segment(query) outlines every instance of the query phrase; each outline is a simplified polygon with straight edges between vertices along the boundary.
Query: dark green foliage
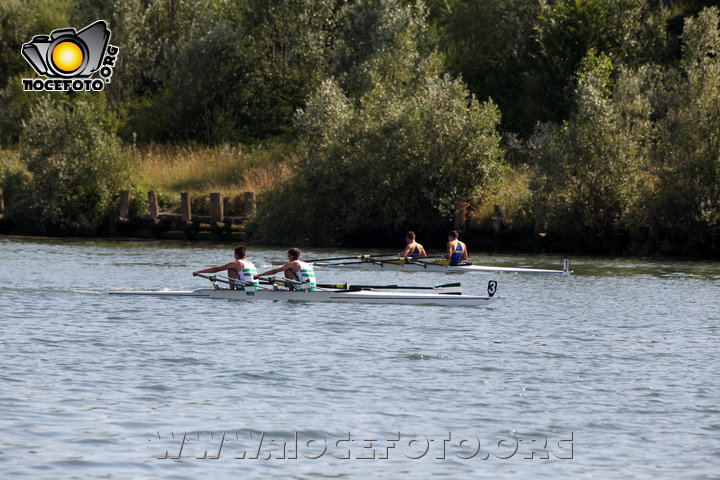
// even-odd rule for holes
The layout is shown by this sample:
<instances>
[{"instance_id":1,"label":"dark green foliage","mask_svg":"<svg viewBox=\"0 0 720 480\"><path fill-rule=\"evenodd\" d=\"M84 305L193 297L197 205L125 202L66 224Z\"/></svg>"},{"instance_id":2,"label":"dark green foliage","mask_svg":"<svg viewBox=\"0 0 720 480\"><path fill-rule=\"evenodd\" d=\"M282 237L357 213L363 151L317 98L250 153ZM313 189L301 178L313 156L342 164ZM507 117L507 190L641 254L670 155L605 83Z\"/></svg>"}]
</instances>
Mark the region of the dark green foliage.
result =
<instances>
[{"instance_id":1,"label":"dark green foliage","mask_svg":"<svg viewBox=\"0 0 720 480\"><path fill-rule=\"evenodd\" d=\"M257 223L261 239L271 240L277 230L283 230L283 240L315 244L341 243L352 235L370 231L398 232L409 227L429 231L447 227L451 222L454 199L461 196L477 195L497 174L502 155L496 130L500 114L493 103L481 104L469 95L462 83L447 76L439 77L430 70L420 72L410 89L390 89L382 76L377 77L376 84L364 95L360 106L356 108L335 82L327 80L309 101L306 109L298 115L298 125L307 139L307 151L297 166L297 174L281 190L264 198Z\"/></svg>"},{"instance_id":2,"label":"dark green foliage","mask_svg":"<svg viewBox=\"0 0 720 480\"><path fill-rule=\"evenodd\" d=\"M654 160L658 178L658 188L655 194L651 220L670 236L668 243L685 254L691 254L694 250L715 242L720 234L720 10L715 7L701 12L698 17L686 21L683 37L683 56L679 71L668 71L665 92L666 115L657 123L659 131L657 149Z\"/></svg>"},{"instance_id":3,"label":"dark green foliage","mask_svg":"<svg viewBox=\"0 0 720 480\"><path fill-rule=\"evenodd\" d=\"M306 0L5 0L0 5L0 181L14 216L54 226L97 221L121 184L129 188L133 182L121 158L119 138L128 143L284 144L303 152L284 188L260 196L257 227L264 238L277 237L278 230L313 244L341 241L348 235L408 228L441 229L448 225L455 196L472 197L476 203L476 225L486 228L495 202L512 201L506 225L527 235L531 224L560 247L679 253L716 252L720 229L720 63L719 17L716 0ZM21 78L34 74L19 53L23 42L69 25L78 29L98 19L108 20L114 44L122 48L112 81L101 95L22 92Z\"/></svg>"},{"instance_id":4,"label":"dark green foliage","mask_svg":"<svg viewBox=\"0 0 720 480\"><path fill-rule=\"evenodd\" d=\"M23 72L31 70L20 53L22 44L31 40L34 35L49 34L53 29L66 27L68 20L67 12L70 0L3 0L0 4L0 54L0 89L4 88L10 78Z\"/></svg>"},{"instance_id":5,"label":"dark green foliage","mask_svg":"<svg viewBox=\"0 0 720 480\"><path fill-rule=\"evenodd\" d=\"M510 131L530 132L538 119L544 117L542 101L547 92L541 90L546 84L546 74L536 69L537 43L533 40L541 8L537 0L456 0L438 2L435 12L444 41L442 47L446 54L447 64L451 72L462 76L473 93L480 99L491 98L500 105L503 112L503 126Z\"/></svg>"},{"instance_id":6,"label":"dark green foliage","mask_svg":"<svg viewBox=\"0 0 720 480\"><path fill-rule=\"evenodd\" d=\"M22 44L30 41L34 35L48 34L54 29L67 27L69 1L61 0L3 0L0 4L0 146L16 144L20 134L21 122L26 119L30 108L42 95L28 95L22 92L21 79L33 73L31 68L20 54Z\"/></svg>"},{"instance_id":7,"label":"dark green foliage","mask_svg":"<svg viewBox=\"0 0 720 480\"><path fill-rule=\"evenodd\" d=\"M544 5L540 15L535 38L539 44L538 67L546 75L547 101L546 116L543 120L563 120L575 105L575 97L572 92L576 84L576 76L581 60L591 51L600 52L610 57L617 65L636 66L664 56L664 36L662 18L648 7L646 0L561 0Z\"/></svg>"},{"instance_id":8,"label":"dark green foliage","mask_svg":"<svg viewBox=\"0 0 720 480\"><path fill-rule=\"evenodd\" d=\"M355 234L384 231L389 233L408 228L442 229L449 224L455 197L474 195L494 177L502 155L496 130L500 114L493 103L481 104L472 97L461 82L441 75L440 61L423 38L429 31L422 6L402 7L393 0L359 2L343 10L341 16L347 31L367 31L367 40L358 46L341 42L339 62L355 75L325 81L297 117L297 125L307 149L296 168L296 175L281 189L262 198L256 227L260 238L271 241L282 230L284 239L302 243L327 244L342 242Z\"/></svg>"},{"instance_id":9,"label":"dark green foliage","mask_svg":"<svg viewBox=\"0 0 720 480\"><path fill-rule=\"evenodd\" d=\"M3 193L6 204L7 214L12 217L18 205L16 202L23 202L24 194L31 178L26 166L19 158L18 152L6 150L7 151L0 151L0 183L3 187Z\"/></svg>"},{"instance_id":10,"label":"dark green foliage","mask_svg":"<svg viewBox=\"0 0 720 480\"><path fill-rule=\"evenodd\" d=\"M679 65L666 67L650 64L634 68L622 66L614 68L609 58L591 53L582 62L576 95L577 109L563 124L543 124L528 143L528 153L536 166L534 185L539 229L548 231L567 246L604 251L613 246L622 249L628 238L664 252L688 254L711 251L720 231L720 31L720 11L713 7L686 21L682 39L683 53Z\"/></svg>"},{"instance_id":11,"label":"dark green foliage","mask_svg":"<svg viewBox=\"0 0 720 480\"><path fill-rule=\"evenodd\" d=\"M103 103L96 98L79 98L72 101L58 97L41 101L31 109L29 120L23 126L20 156L29 174L23 183L26 188L23 197L13 199L12 204L18 206L17 217L25 220L28 224L60 227L75 224L91 224L101 219L111 201L122 188L129 186L127 166L121 154L118 139L113 135L112 125L108 125Z\"/></svg>"},{"instance_id":12,"label":"dark green foliage","mask_svg":"<svg viewBox=\"0 0 720 480\"><path fill-rule=\"evenodd\" d=\"M331 68L329 73L339 80L341 87L355 99L359 99L365 92L373 86L373 71L377 72L394 68L406 71L417 67L422 60L434 54L435 46L426 19L427 12L422 4L395 0L358 0L347 4L340 10L335 40L329 59Z\"/></svg>"},{"instance_id":13,"label":"dark green foliage","mask_svg":"<svg viewBox=\"0 0 720 480\"><path fill-rule=\"evenodd\" d=\"M609 57L590 55L585 61L580 75L577 96L579 103L575 112L563 125L547 124L540 127L529 143L531 155L537 168L534 184L536 199L536 220L540 229L549 231L571 245L588 248L607 248L616 238L634 230L640 205L644 174L648 169L650 152L653 142L652 107L646 92L653 86L653 72L643 70L639 72L620 71L616 83L611 80L613 67Z\"/></svg>"},{"instance_id":14,"label":"dark green foliage","mask_svg":"<svg viewBox=\"0 0 720 480\"><path fill-rule=\"evenodd\" d=\"M493 98L502 109L504 129L526 136L532 132L538 122L550 120L561 121L571 113L575 99L576 73L582 60L591 49L606 54L618 64L638 65L650 59L663 60L668 54L664 29L664 15L661 7L651 8L645 0L560 0L552 2L542 2L535 0L506 0L501 2L489 0L439 0L433 3L433 14L441 28L442 48L446 53L448 69L463 76L472 91L480 98Z\"/></svg>"}]
</instances>

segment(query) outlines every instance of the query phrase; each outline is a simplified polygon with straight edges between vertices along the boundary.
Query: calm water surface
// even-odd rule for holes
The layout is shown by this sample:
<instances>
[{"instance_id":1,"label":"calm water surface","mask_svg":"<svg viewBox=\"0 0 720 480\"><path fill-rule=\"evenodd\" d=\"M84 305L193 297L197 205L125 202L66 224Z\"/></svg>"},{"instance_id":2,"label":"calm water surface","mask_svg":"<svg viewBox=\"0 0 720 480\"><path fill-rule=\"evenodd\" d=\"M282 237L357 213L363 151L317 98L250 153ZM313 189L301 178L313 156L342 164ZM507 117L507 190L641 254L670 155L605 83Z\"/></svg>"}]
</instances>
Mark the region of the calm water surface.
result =
<instances>
[{"instance_id":1,"label":"calm water surface","mask_svg":"<svg viewBox=\"0 0 720 480\"><path fill-rule=\"evenodd\" d=\"M318 271L319 280L429 285L461 280L466 293L483 293L488 279L497 278L503 300L486 309L421 306L302 304L179 298L110 297L101 293L109 289L194 289L208 283L189 275L193 269L231 260L231 245L0 238L0 479L269 478L523 478L720 478L720 263L571 257L573 277L381 272ZM474 256L475 263L560 268L561 256ZM286 258L282 250L254 248L251 257L261 267ZM336 256L344 251L313 251L305 254Z\"/></svg>"}]
</instances>

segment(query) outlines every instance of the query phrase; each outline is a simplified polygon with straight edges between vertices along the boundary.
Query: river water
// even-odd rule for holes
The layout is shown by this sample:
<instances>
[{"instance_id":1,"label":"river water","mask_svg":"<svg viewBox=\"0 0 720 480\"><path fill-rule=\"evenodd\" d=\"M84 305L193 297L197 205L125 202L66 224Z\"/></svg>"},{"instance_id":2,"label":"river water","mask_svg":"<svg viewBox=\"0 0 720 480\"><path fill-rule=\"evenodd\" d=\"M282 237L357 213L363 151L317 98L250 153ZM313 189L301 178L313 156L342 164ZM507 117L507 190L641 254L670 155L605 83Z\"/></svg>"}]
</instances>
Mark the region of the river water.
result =
<instances>
[{"instance_id":1,"label":"river water","mask_svg":"<svg viewBox=\"0 0 720 480\"><path fill-rule=\"evenodd\" d=\"M190 298L116 297L101 294L108 289L189 289L205 287L206 281L190 276L191 270L231 260L231 245L164 242L0 238L0 479L268 478L473 478L720 478L720 263L608 258L570 258L574 276L357 272L317 271L319 280L429 285L461 281L466 293L484 294L488 279L497 279L502 300L484 308L230 301ZM560 269L562 256L481 255L470 258L476 263ZM250 257L260 268L285 259L282 249L251 248ZM314 250L305 256L338 256L347 252Z\"/></svg>"}]
</instances>

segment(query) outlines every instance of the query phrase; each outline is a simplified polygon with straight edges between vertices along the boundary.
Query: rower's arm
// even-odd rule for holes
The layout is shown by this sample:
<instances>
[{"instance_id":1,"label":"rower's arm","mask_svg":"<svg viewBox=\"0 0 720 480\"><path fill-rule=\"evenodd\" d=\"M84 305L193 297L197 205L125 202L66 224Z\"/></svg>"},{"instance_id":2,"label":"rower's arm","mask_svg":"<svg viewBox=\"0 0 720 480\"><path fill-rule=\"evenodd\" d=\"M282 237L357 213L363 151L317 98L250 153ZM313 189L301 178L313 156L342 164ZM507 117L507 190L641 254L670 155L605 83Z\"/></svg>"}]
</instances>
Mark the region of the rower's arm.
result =
<instances>
[{"instance_id":1,"label":"rower's arm","mask_svg":"<svg viewBox=\"0 0 720 480\"><path fill-rule=\"evenodd\" d=\"M222 266L212 267L192 272L195 277L196 276L201 273L215 273L220 272L225 270L229 270L234 268L234 265L231 263Z\"/></svg>"},{"instance_id":2,"label":"rower's arm","mask_svg":"<svg viewBox=\"0 0 720 480\"><path fill-rule=\"evenodd\" d=\"M406 257L410 255L411 251L410 246L408 245L399 256L402 257Z\"/></svg>"},{"instance_id":3,"label":"rower's arm","mask_svg":"<svg viewBox=\"0 0 720 480\"><path fill-rule=\"evenodd\" d=\"M256 279L262 276L272 275L278 273L283 272L289 269L290 267L290 263L288 263L280 267L276 268L259 274L252 277Z\"/></svg>"},{"instance_id":4,"label":"rower's arm","mask_svg":"<svg viewBox=\"0 0 720 480\"><path fill-rule=\"evenodd\" d=\"M446 254L445 255L446 259L450 259L452 256L453 250L452 245L449 241L447 244Z\"/></svg>"}]
</instances>

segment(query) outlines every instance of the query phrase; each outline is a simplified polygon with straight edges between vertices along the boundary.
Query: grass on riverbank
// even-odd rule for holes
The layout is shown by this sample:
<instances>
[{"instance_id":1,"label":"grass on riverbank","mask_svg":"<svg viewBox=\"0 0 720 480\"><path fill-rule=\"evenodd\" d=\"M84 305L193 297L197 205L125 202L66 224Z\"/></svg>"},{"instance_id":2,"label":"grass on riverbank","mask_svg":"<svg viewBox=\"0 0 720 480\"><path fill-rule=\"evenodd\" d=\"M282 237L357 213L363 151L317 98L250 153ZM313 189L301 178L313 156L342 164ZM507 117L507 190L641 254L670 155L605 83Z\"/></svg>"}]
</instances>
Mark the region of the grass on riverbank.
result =
<instances>
[{"instance_id":1,"label":"grass on riverbank","mask_svg":"<svg viewBox=\"0 0 720 480\"><path fill-rule=\"evenodd\" d=\"M211 192L221 192L226 195L235 195L245 191L261 192L270 188L278 181L291 174L290 164L296 155L292 145L276 143L251 148L225 145L219 146L150 144L126 149L133 170L137 176L140 188L144 190L154 190L166 193L175 193L186 191L196 194L205 194Z\"/></svg>"},{"instance_id":2,"label":"grass on riverbank","mask_svg":"<svg viewBox=\"0 0 720 480\"><path fill-rule=\"evenodd\" d=\"M513 168L506 168L501 175L481 198L475 199L471 207L468 220L472 228L488 230L492 228L495 214L495 205L501 205L504 209L504 220L505 228L514 229L531 229L533 225L533 194L530 188L531 171L527 166L518 166Z\"/></svg>"},{"instance_id":3,"label":"grass on riverbank","mask_svg":"<svg viewBox=\"0 0 720 480\"><path fill-rule=\"evenodd\" d=\"M262 192L272 189L278 182L293 175L292 163L296 160L297 152L295 145L278 141L253 147L224 145L208 146L193 144L151 144L134 147L125 145L124 151L131 166L137 195L134 197L140 211L146 211L145 196L148 190L157 192L162 211L179 211L179 193L185 191L190 192L194 202L193 210L202 213L208 208L206 198L210 192L222 192L226 199L232 200L247 191ZM532 194L529 188L530 171L521 166L506 169L482 196L473 199L468 219L471 228L486 230L493 227L494 204L504 205L506 226L511 229L532 226ZM25 177L29 174L16 151L0 151L0 179L24 172ZM6 193L12 190L12 185L5 185Z\"/></svg>"}]
</instances>

